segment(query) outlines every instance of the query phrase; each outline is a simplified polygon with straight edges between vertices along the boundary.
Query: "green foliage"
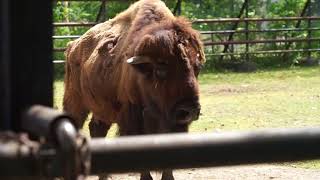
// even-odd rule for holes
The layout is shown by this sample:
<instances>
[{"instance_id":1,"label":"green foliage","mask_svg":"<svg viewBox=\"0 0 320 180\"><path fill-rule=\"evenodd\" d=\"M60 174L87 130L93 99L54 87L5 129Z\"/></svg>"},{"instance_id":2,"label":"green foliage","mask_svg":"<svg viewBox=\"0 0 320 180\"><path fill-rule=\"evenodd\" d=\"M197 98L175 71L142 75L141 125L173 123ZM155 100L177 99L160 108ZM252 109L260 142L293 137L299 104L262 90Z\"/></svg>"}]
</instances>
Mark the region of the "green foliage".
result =
<instances>
[{"instance_id":1,"label":"green foliage","mask_svg":"<svg viewBox=\"0 0 320 180\"><path fill-rule=\"evenodd\" d=\"M271 10L269 11L268 12L268 16L275 17L273 16L280 17L296 16L298 15L302 12L299 11L301 11L306 1L304 0L281 0L283 1L279 1L271 3L268 6L268 10Z\"/></svg>"}]
</instances>

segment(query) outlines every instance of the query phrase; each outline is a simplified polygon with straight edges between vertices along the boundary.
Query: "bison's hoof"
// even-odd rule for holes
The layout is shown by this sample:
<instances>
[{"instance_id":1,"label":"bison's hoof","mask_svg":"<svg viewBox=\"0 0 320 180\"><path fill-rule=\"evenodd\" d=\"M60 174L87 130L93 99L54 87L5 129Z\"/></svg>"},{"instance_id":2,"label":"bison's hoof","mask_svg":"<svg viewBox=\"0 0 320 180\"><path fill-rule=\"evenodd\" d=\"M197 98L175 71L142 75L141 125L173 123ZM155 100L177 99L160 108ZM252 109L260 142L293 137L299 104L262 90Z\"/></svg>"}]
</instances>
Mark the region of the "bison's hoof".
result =
<instances>
[{"instance_id":1,"label":"bison's hoof","mask_svg":"<svg viewBox=\"0 0 320 180\"><path fill-rule=\"evenodd\" d=\"M167 170L169 171L163 171L161 180L174 180L174 178L171 170Z\"/></svg>"},{"instance_id":2,"label":"bison's hoof","mask_svg":"<svg viewBox=\"0 0 320 180\"><path fill-rule=\"evenodd\" d=\"M171 174L171 176L162 176L161 180L174 180L174 178Z\"/></svg>"},{"instance_id":3,"label":"bison's hoof","mask_svg":"<svg viewBox=\"0 0 320 180\"><path fill-rule=\"evenodd\" d=\"M141 173L141 175L140 180L153 180L153 179L150 173L149 172L147 173Z\"/></svg>"},{"instance_id":4,"label":"bison's hoof","mask_svg":"<svg viewBox=\"0 0 320 180\"><path fill-rule=\"evenodd\" d=\"M112 177L109 175L99 175L99 180L112 180Z\"/></svg>"}]
</instances>

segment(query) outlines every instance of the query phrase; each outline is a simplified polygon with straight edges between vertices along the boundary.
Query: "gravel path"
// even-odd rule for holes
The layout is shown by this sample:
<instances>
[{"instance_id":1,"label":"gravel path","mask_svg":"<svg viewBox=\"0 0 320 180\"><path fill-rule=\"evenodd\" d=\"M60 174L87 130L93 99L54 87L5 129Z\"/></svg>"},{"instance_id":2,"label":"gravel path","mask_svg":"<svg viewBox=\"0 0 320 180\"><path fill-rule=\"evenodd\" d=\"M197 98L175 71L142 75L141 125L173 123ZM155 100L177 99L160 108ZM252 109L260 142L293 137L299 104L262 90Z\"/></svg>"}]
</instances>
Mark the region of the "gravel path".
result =
<instances>
[{"instance_id":1,"label":"gravel path","mask_svg":"<svg viewBox=\"0 0 320 180\"><path fill-rule=\"evenodd\" d=\"M231 180L320 180L320 170L310 169L306 169L290 167L274 165L252 165L248 166L240 166L228 167L210 168L192 169L178 170L174 171L174 175L176 180ZM127 174L118 174L112 175L112 180L139 180L139 175L135 173L129 173ZM162 175L158 172L153 172L152 175L155 180L160 180ZM92 176L86 180L98 180L98 178Z\"/></svg>"}]
</instances>

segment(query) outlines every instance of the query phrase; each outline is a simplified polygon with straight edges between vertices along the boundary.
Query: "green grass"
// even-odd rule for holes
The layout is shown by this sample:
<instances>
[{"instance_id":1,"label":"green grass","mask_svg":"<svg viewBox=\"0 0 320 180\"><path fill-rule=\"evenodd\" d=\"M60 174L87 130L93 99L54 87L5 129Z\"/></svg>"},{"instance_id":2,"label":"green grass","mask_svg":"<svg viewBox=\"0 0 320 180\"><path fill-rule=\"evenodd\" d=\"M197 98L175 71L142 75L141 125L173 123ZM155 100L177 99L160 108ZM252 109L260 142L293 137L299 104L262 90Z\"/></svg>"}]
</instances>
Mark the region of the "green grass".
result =
<instances>
[{"instance_id":1,"label":"green grass","mask_svg":"<svg viewBox=\"0 0 320 180\"><path fill-rule=\"evenodd\" d=\"M316 126L320 125L320 67L313 67L311 68L296 68L261 71L254 73L208 73L202 74L199 78L201 93L202 114L199 120L191 124L190 132L208 132L234 130L250 130L262 128L272 128ZM63 92L63 81L57 80L54 85L55 89L55 107L61 108L61 104ZM309 161L305 162L291 163L286 165L308 168L320 168L320 161ZM83 129L87 132L87 126ZM115 126L112 134L115 132Z\"/></svg>"},{"instance_id":2,"label":"green grass","mask_svg":"<svg viewBox=\"0 0 320 180\"><path fill-rule=\"evenodd\" d=\"M233 73L203 74L200 78L202 113L201 119L191 125L191 131L203 132L204 131L246 129L267 128L284 127L295 127L312 126L320 124L320 67L313 68L293 68L288 70L264 71L249 74L245 73Z\"/></svg>"}]
</instances>

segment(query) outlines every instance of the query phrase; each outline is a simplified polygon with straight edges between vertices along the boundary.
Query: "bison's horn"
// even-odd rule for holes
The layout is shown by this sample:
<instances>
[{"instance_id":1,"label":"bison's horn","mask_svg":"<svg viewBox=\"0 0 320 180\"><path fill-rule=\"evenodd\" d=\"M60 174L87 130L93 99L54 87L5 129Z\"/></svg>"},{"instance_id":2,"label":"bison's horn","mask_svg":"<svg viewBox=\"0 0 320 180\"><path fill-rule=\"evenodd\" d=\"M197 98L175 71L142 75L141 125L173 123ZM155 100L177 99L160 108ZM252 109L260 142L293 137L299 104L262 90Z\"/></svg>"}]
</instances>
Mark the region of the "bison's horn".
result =
<instances>
[{"instance_id":1,"label":"bison's horn","mask_svg":"<svg viewBox=\"0 0 320 180\"><path fill-rule=\"evenodd\" d=\"M134 64L132 65L137 64L150 63L150 58L145 56L134 56L132 57L126 60L128 61L125 61L129 64Z\"/></svg>"}]
</instances>

